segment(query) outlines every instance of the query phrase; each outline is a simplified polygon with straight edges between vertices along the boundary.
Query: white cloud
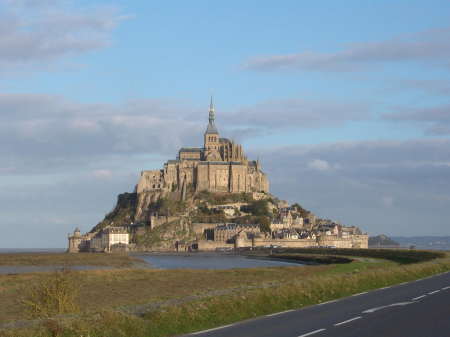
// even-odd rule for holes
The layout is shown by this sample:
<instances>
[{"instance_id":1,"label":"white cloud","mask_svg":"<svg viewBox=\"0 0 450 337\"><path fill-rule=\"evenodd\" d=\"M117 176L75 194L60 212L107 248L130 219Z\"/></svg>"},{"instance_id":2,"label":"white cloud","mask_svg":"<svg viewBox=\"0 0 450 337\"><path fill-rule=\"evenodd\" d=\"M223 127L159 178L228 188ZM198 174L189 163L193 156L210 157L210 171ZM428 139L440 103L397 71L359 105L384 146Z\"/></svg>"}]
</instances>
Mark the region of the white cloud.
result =
<instances>
[{"instance_id":1,"label":"white cloud","mask_svg":"<svg viewBox=\"0 0 450 337\"><path fill-rule=\"evenodd\" d=\"M308 163L308 167L311 167L309 168L314 169L320 171L327 171L331 169L331 167L329 163L327 161L319 159L315 159L309 162Z\"/></svg>"},{"instance_id":2,"label":"white cloud","mask_svg":"<svg viewBox=\"0 0 450 337\"><path fill-rule=\"evenodd\" d=\"M255 128L262 128L269 131L272 130L286 128L316 128L342 125L346 122L364 120L370 119L370 105L364 102L352 101L340 101L328 99L317 100L296 98L290 99L265 101L251 106L243 107L233 112L229 112L222 117L227 124L242 125L250 125Z\"/></svg>"},{"instance_id":3,"label":"white cloud","mask_svg":"<svg viewBox=\"0 0 450 337\"><path fill-rule=\"evenodd\" d=\"M383 196L382 198L382 202L384 206L388 207L392 207L394 203L394 198L391 196Z\"/></svg>"},{"instance_id":4,"label":"white cloud","mask_svg":"<svg viewBox=\"0 0 450 337\"><path fill-rule=\"evenodd\" d=\"M390 121L414 123L423 127L426 133L432 135L450 135L450 104L444 104L442 105L422 108L412 107L407 107L397 108L395 112L388 113L383 115L383 118Z\"/></svg>"},{"instance_id":5,"label":"white cloud","mask_svg":"<svg viewBox=\"0 0 450 337\"><path fill-rule=\"evenodd\" d=\"M107 180L112 178L113 176L113 172L110 170L104 169L100 169L98 170L94 170L93 173L92 173L95 178L100 179L107 179Z\"/></svg>"},{"instance_id":6,"label":"white cloud","mask_svg":"<svg viewBox=\"0 0 450 337\"><path fill-rule=\"evenodd\" d=\"M111 33L116 26L127 17L119 13L118 9L112 6L98 6L80 7L71 2L65 1L0 1L0 71L7 72L19 69L44 69L48 63L65 57L103 48L109 45L111 41Z\"/></svg>"},{"instance_id":7,"label":"white cloud","mask_svg":"<svg viewBox=\"0 0 450 337\"><path fill-rule=\"evenodd\" d=\"M436 29L402 36L389 40L378 42L356 43L344 48L340 51L327 53L308 51L292 54L287 54L263 56L254 57L245 63L244 68L264 71L279 70L290 70L295 69L311 71L340 72L371 70L383 63L392 62L419 62L448 67L448 60L450 56L450 45L447 43L450 38L450 28L447 27L443 29Z\"/></svg>"}]
</instances>

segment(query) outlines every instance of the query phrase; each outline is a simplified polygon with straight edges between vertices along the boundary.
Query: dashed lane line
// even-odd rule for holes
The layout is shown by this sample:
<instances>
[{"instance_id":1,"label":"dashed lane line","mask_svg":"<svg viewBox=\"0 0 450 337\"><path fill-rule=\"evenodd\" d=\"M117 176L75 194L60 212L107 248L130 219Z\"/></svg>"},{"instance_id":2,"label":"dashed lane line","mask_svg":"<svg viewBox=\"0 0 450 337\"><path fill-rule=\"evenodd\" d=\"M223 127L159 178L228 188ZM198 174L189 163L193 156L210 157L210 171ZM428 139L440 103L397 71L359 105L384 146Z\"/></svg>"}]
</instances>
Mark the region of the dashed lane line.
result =
<instances>
[{"instance_id":1,"label":"dashed lane line","mask_svg":"<svg viewBox=\"0 0 450 337\"><path fill-rule=\"evenodd\" d=\"M416 297L411 300L415 301L418 300L427 296L428 295L422 295L417 297Z\"/></svg>"},{"instance_id":2,"label":"dashed lane line","mask_svg":"<svg viewBox=\"0 0 450 337\"><path fill-rule=\"evenodd\" d=\"M318 305L323 305L333 303L338 301L337 298L336 300L332 300L324 302L317 304Z\"/></svg>"},{"instance_id":3,"label":"dashed lane line","mask_svg":"<svg viewBox=\"0 0 450 337\"><path fill-rule=\"evenodd\" d=\"M218 330L233 326L235 324L230 324L228 325L227 325L215 328L210 329L197 332L193 333L190 334L192 335L196 335L209 332Z\"/></svg>"},{"instance_id":4,"label":"dashed lane line","mask_svg":"<svg viewBox=\"0 0 450 337\"><path fill-rule=\"evenodd\" d=\"M369 293L367 292L360 292L362 293L358 293L351 296L357 296Z\"/></svg>"},{"instance_id":5,"label":"dashed lane line","mask_svg":"<svg viewBox=\"0 0 450 337\"><path fill-rule=\"evenodd\" d=\"M294 309L290 309L292 310L288 310L284 311L271 314L266 315L266 317L276 316L279 315L290 312L295 311Z\"/></svg>"},{"instance_id":6,"label":"dashed lane line","mask_svg":"<svg viewBox=\"0 0 450 337\"><path fill-rule=\"evenodd\" d=\"M379 310L391 307L399 306L403 306L414 303L416 302L407 301L409 302L401 302L395 303L388 305L377 307L369 309L366 310L361 313L372 313Z\"/></svg>"},{"instance_id":7,"label":"dashed lane line","mask_svg":"<svg viewBox=\"0 0 450 337\"><path fill-rule=\"evenodd\" d=\"M437 290L427 293L430 295L434 294L440 291L440 290L441 289Z\"/></svg>"},{"instance_id":8,"label":"dashed lane line","mask_svg":"<svg viewBox=\"0 0 450 337\"><path fill-rule=\"evenodd\" d=\"M449 286L442 288L442 290L445 290L450 289L450 286Z\"/></svg>"},{"instance_id":9,"label":"dashed lane line","mask_svg":"<svg viewBox=\"0 0 450 337\"><path fill-rule=\"evenodd\" d=\"M345 321L334 324L334 326L338 326L349 323L350 322L363 318L361 316L357 316L355 317L354 317Z\"/></svg>"},{"instance_id":10,"label":"dashed lane line","mask_svg":"<svg viewBox=\"0 0 450 337\"><path fill-rule=\"evenodd\" d=\"M315 330L305 334L304 334L297 337L304 337L319 333L320 332L327 330L324 328L321 329Z\"/></svg>"}]
</instances>

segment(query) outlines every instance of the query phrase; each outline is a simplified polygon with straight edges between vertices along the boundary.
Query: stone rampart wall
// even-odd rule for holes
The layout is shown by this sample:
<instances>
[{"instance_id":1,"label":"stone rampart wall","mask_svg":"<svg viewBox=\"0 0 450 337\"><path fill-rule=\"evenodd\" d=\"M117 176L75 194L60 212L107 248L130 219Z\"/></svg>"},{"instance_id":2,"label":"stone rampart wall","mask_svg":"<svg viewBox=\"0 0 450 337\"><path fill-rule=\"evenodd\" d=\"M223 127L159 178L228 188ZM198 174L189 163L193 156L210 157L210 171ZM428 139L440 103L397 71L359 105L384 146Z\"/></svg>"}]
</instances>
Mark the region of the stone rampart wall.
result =
<instances>
[{"instance_id":1,"label":"stone rampart wall","mask_svg":"<svg viewBox=\"0 0 450 337\"><path fill-rule=\"evenodd\" d=\"M195 234L200 237L202 236L205 230L209 229L213 229L219 225L220 224L214 223L193 223L192 226L192 228Z\"/></svg>"},{"instance_id":2,"label":"stone rampart wall","mask_svg":"<svg viewBox=\"0 0 450 337\"><path fill-rule=\"evenodd\" d=\"M316 240L312 239L286 239L272 240L262 239L256 238L254 241L254 245L257 246L266 246L275 245L288 248L301 248L317 246L317 244ZM251 240L250 243L251 245Z\"/></svg>"},{"instance_id":3,"label":"stone rampart wall","mask_svg":"<svg viewBox=\"0 0 450 337\"><path fill-rule=\"evenodd\" d=\"M217 249L218 248L228 248L226 249L234 248L234 244L228 244L224 242L210 241L203 240L199 240L198 243L198 249L201 251L213 251Z\"/></svg>"}]
</instances>

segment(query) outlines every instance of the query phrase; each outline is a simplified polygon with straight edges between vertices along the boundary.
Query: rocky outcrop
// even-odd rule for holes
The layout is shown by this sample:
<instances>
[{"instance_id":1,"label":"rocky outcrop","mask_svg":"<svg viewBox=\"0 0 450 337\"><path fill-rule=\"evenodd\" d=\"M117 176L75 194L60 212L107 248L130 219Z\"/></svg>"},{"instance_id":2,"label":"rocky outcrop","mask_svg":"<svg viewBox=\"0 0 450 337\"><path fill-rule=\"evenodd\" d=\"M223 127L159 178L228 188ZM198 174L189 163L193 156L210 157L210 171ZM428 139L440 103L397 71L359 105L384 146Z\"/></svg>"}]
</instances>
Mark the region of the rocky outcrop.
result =
<instances>
[{"instance_id":1,"label":"rocky outcrop","mask_svg":"<svg viewBox=\"0 0 450 337\"><path fill-rule=\"evenodd\" d=\"M136 209L138 202L138 197L137 193L123 193L118 196L117 204L113 210L105 216L105 218L92 229L91 232L97 232L104 228L108 226L121 226L135 222Z\"/></svg>"},{"instance_id":2,"label":"rocky outcrop","mask_svg":"<svg viewBox=\"0 0 450 337\"><path fill-rule=\"evenodd\" d=\"M142 192L137 194L137 201L135 213L135 217L134 219L136 223L149 223L150 221L151 214L154 210L152 206L160 199L166 197L168 193L161 191L148 191L146 192Z\"/></svg>"},{"instance_id":3,"label":"rocky outcrop","mask_svg":"<svg viewBox=\"0 0 450 337\"><path fill-rule=\"evenodd\" d=\"M155 228L151 230L146 230L143 234L136 236L136 245L138 250L173 251L177 246L184 247L186 243L195 240L195 235L190 222L187 218L179 217L178 218Z\"/></svg>"},{"instance_id":4,"label":"rocky outcrop","mask_svg":"<svg viewBox=\"0 0 450 337\"><path fill-rule=\"evenodd\" d=\"M382 234L377 236L371 237L369 237L368 243L370 247L395 247L399 246L399 243L398 243L387 236Z\"/></svg>"}]
</instances>

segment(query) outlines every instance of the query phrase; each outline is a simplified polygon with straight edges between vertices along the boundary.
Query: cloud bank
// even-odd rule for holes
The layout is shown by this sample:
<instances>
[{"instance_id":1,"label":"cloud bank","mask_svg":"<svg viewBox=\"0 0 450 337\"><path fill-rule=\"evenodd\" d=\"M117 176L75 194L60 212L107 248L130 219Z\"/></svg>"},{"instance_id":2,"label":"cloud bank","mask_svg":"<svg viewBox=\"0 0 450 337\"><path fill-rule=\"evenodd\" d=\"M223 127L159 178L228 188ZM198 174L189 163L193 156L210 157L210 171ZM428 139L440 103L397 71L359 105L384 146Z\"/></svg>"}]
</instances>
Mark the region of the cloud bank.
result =
<instances>
[{"instance_id":1,"label":"cloud bank","mask_svg":"<svg viewBox=\"0 0 450 337\"><path fill-rule=\"evenodd\" d=\"M39 70L45 68L50 62L60 60L66 57L97 50L108 46L111 42L111 33L121 21L129 17L120 14L117 8L110 6L92 6L80 8L67 1L50 1L0 1L0 71L22 70L30 68Z\"/></svg>"},{"instance_id":2,"label":"cloud bank","mask_svg":"<svg viewBox=\"0 0 450 337\"><path fill-rule=\"evenodd\" d=\"M260 150L263 167L268 173L271 181L271 189L274 194L298 202L311 209L320 216L334 218L343 222L360 226L371 234L421 235L428 234L442 235L448 232L448 219L450 212L450 139L420 139L406 141L365 141L345 142L306 146L302 145L276 148L269 150Z\"/></svg>"},{"instance_id":3,"label":"cloud bank","mask_svg":"<svg viewBox=\"0 0 450 337\"><path fill-rule=\"evenodd\" d=\"M350 72L368 70L385 63L414 62L433 64L449 68L450 48L448 42L450 38L450 28L446 27L442 29L436 29L398 37L393 39L378 42L356 43L336 52L324 52L306 51L298 53L277 55L259 56L250 59L243 65L245 69L263 71L286 70L295 70L330 72Z\"/></svg>"},{"instance_id":4,"label":"cloud bank","mask_svg":"<svg viewBox=\"0 0 450 337\"><path fill-rule=\"evenodd\" d=\"M61 96L38 94L12 94L2 93L0 97L0 142L5 145L0 148L0 174L10 174L15 171L22 173L23 168L46 171L51 168L55 170L75 162L80 163L109 156L129 156L135 154L174 155L180 146L199 146L202 142L202 136L207 120L207 108L201 109L188 102L147 99L129 101L121 104L91 103L79 103ZM230 112L220 112L217 121L222 133L241 141L245 138L249 138L283 130L290 130L325 127L342 125L348 121L368 118L369 108L362 103L302 100L296 99L265 102Z\"/></svg>"},{"instance_id":5,"label":"cloud bank","mask_svg":"<svg viewBox=\"0 0 450 337\"><path fill-rule=\"evenodd\" d=\"M384 114L383 117L387 120L398 122L408 122L416 124L424 128L427 135L440 136L450 135L450 104L439 105L439 106L420 108L413 107L405 108L406 107L400 108L395 112Z\"/></svg>"}]
</instances>

